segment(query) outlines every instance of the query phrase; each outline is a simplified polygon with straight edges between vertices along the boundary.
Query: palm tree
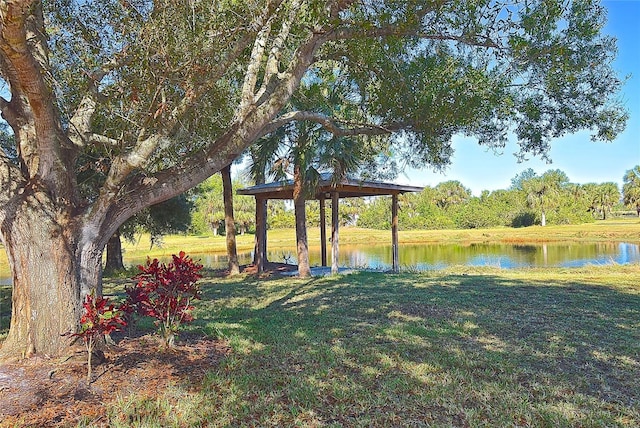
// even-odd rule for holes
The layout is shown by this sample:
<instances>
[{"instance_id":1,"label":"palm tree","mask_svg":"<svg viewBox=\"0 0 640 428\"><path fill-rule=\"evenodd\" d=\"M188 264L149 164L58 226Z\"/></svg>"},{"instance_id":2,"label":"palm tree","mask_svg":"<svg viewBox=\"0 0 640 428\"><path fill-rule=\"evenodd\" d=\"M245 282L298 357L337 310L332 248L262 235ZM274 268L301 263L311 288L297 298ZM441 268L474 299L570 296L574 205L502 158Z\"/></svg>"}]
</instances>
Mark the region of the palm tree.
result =
<instances>
[{"instance_id":1,"label":"palm tree","mask_svg":"<svg viewBox=\"0 0 640 428\"><path fill-rule=\"evenodd\" d=\"M265 178L282 179L293 177L293 196L295 215L298 269L299 276L306 277L311 275L308 254L305 204L307 199L312 196L323 173L329 173L336 184L349 174L353 174L366 167L370 174L375 174L375 167L382 163L380 159L386 159L382 153L388 141L388 136L367 138L359 137L337 136L325 128L323 124L315 121L301 121L287 124L259 140L251 150L250 174L257 181ZM339 75L330 75L316 81L312 79L301 84L300 95L291 100L289 107L291 111L312 111L316 113L338 115L346 122L362 122L362 112L348 82L343 81ZM336 106L340 106L340 111L336 112Z\"/></svg>"},{"instance_id":2,"label":"palm tree","mask_svg":"<svg viewBox=\"0 0 640 428\"><path fill-rule=\"evenodd\" d=\"M229 164L220 171L222 177L225 220L225 228L229 275L238 275L240 271L237 253L237 248L235 236L236 234L233 205L233 190L231 176L231 164Z\"/></svg>"},{"instance_id":3,"label":"palm tree","mask_svg":"<svg viewBox=\"0 0 640 428\"><path fill-rule=\"evenodd\" d=\"M593 206L597 207L602 214L602 219L606 220L607 216L607 212L611 212L612 208L620 199L620 193L617 184L613 182L606 182L595 186L592 195L592 200Z\"/></svg>"},{"instance_id":4,"label":"palm tree","mask_svg":"<svg viewBox=\"0 0 640 428\"><path fill-rule=\"evenodd\" d=\"M540 210L541 216L541 225L546 227L546 215L549 210L557 206L557 198L561 190L569 181L568 177L563 171L557 170L549 170L541 176L535 176L526 180L521 183L523 189L527 196L527 203L531 208Z\"/></svg>"},{"instance_id":5,"label":"palm tree","mask_svg":"<svg viewBox=\"0 0 640 428\"><path fill-rule=\"evenodd\" d=\"M638 165L625 173L623 180L623 200L625 205L635 208L638 215L640 218L640 165Z\"/></svg>"},{"instance_id":6,"label":"palm tree","mask_svg":"<svg viewBox=\"0 0 640 428\"><path fill-rule=\"evenodd\" d=\"M266 155L272 150L271 155L266 156L251 164L251 170L260 169L267 172L267 176L277 179L283 179L293 176L293 198L295 215L298 273L300 277L307 277L311 275L308 252L308 245L306 229L306 214L305 205L308 198L315 194L316 187L324 172L330 173L334 182L339 183L348 173L357 171L361 157L362 144L346 138L337 138L326 132L317 125L304 122L289 125L285 130L285 135L279 133L269 136L261 141L256 145L256 152ZM279 142L274 149L274 140ZM258 175L252 171L253 176Z\"/></svg>"},{"instance_id":7,"label":"palm tree","mask_svg":"<svg viewBox=\"0 0 640 428\"><path fill-rule=\"evenodd\" d=\"M441 208L445 209L451 206L460 204L468 201L471 197L471 191L460 182L455 180L440 183L435 187L436 193L436 198L435 203Z\"/></svg>"}]
</instances>

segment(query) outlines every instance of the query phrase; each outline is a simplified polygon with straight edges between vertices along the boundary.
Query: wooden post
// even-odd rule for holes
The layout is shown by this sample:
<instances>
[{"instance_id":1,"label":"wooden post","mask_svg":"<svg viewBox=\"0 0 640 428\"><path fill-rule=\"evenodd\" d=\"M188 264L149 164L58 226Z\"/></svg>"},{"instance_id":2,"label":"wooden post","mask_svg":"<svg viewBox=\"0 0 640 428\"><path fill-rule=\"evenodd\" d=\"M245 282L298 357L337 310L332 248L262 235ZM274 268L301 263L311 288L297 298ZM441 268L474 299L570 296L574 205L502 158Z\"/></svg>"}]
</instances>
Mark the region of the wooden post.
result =
<instances>
[{"instance_id":1,"label":"wooden post","mask_svg":"<svg viewBox=\"0 0 640 428\"><path fill-rule=\"evenodd\" d=\"M263 273L267 261L266 256L267 212L267 200L256 196L256 264L258 273Z\"/></svg>"},{"instance_id":2,"label":"wooden post","mask_svg":"<svg viewBox=\"0 0 640 428\"><path fill-rule=\"evenodd\" d=\"M323 192L319 199L320 209L320 229L321 251L321 266L327 266L327 250L326 239L327 241L326 234L326 221L325 217L326 213L325 208L325 196Z\"/></svg>"},{"instance_id":3,"label":"wooden post","mask_svg":"<svg viewBox=\"0 0 640 428\"><path fill-rule=\"evenodd\" d=\"M339 192L333 192L332 195L332 246L331 244L332 252L332 257L331 274L337 274L339 267L338 263L339 245L339 218L338 214L339 200Z\"/></svg>"},{"instance_id":4,"label":"wooden post","mask_svg":"<svg viewBox=\"0 0 640 428\"><path fill-rule=\"evenodd\" d=\"M268 232L267 225L268 227L267 215L268 217L268 199L263 199L262 204L262 222L264 226L262 235L261 240L262 238L262 257L265 268L268 261L268 256L267 258L268 250L268 242L267 238Z\"/></svg>"},{"instance_id":5,"label":"wooden post","mask_svg":"<svg viewBox=\"0 0 640 428\"><path fill-rule=\"evenodd\" d=\"M396 273L399 272L399 267L398 226L398 193L392 195L392 271Z\"/></svg>"}]
</instances>

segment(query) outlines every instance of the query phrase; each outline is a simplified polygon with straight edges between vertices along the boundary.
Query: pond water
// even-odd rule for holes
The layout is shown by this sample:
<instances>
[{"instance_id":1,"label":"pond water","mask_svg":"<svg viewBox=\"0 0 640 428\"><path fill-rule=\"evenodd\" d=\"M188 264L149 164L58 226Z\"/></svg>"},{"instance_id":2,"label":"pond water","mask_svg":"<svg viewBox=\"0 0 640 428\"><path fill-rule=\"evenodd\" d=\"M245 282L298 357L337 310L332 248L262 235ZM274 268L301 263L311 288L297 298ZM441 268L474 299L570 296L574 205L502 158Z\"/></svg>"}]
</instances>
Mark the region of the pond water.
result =
<instances>
[{"instance_id":1,"label":"pond water","mask_svg":"<svg viewBox=\"0 0 640 428\"><path fill-rule=\"evenodd\" d=\"M399 245L399 258L401 267L419 270L442 269L452 265L489 266L503 268L534 267L578 267L590 265L640 263L640 243L616 242L618 243L577 243L516 245L504 244L472 244L468 245L444 244ZM358 246L340 245L339 261L340 267L365 268L380 270L389 270L392 265L392 250L390 245L380 245L364 247ZM200 259L205 266L213 268L226 268L228 261L227 256L222 254L207 254L189 253L195 259ZM268 260L275 262L297 263L295 248L268 252ZM317 267L321 264L320 248L310 247L310 264ZM252 259L252 252L238 254L240 264L250 264ZM129 260L125 258L125 264L143 264L146 259Z\"/></svg>"},{"instance_id":2,"label":"pond water","mask_svg":"<svg viewBox=\"0 0 640 428\"><path fill-rule=\"evenodd\" d=\"M415 270L425 270L442 269L453 265L488 266L501 268L536 267L578 267L589 265L640 263L640 243L618 242L614 243L560 243L515 245L505 244L437 244L401 245L399 249L400 267ZM364 268L379 270L387 270L392 267L391 245L363 246L340 245L339 263L341 267ZM189 252L190 256L208 267L216 269L226 267L228 262L227 256L223 254ZM268 252L268 260L275 262L296 263L295 248ZM313 267L321 264L320 248L310 247L310 262ZM0 271L0 285L11 284L9 271ZM240 264L250 264L252 259L252 253L239 253ZM127 258L125 253L125 265L143 264L147 258L135 259Z\"/></svg>"}]
</instances>

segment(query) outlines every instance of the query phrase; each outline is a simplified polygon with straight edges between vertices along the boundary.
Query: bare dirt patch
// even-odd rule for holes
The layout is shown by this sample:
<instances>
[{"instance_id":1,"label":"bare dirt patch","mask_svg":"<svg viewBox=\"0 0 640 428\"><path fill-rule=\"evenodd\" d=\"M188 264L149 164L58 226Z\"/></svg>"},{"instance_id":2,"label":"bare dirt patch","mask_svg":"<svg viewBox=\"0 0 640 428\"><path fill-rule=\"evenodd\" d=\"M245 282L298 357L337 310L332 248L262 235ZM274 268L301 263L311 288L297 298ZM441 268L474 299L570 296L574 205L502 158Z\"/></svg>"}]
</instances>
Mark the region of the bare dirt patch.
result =
<instances>
[{"instance_id":1,"label":"bare dirt patch","mask_svg":"<svg viewBox=\"0 0 640 428\"><path fill-rule=\"evenodd\" d=\"M38 357L14 363L0 365L0 427L45 427L74 426L80 419L93 421L97 426L104 425L107 407L119 396L124 397L132 395L153 397L171 385L192 385L197 388L207 371L215 368L221 359L231 351L224 341L199 338L187 338L173 349L162 349L159 339L153 336L144 336L136 338L126 338L104 350L104 360L95 362L93 381L88 385L86 377L86 355L79 350L75 356L64 361Z\"/></svg>"}]
</instances>

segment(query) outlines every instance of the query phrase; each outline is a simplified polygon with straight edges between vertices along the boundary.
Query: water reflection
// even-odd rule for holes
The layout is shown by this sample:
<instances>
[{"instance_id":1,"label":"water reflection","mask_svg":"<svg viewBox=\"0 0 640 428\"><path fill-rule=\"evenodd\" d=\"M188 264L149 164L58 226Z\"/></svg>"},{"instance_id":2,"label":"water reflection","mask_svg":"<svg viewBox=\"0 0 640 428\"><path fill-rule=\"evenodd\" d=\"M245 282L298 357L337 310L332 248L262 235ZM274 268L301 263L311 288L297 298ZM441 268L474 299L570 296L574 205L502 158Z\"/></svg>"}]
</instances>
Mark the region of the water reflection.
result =
<instances>
[{"instance_id":1,"label":"water reflection","mask_svg":"<svg viewBox=\"0 0 640 428\"><path fill-rule=\"evenodd\" d=\"M469 245L449 244L401 245L399 249L400 265L418 270L442 269L453 265L488 266L508 269L522 267L578 267L589 265L640 263L640 243L617 242L615 243L569 243L557 244L553 243L536 245L528 244L473 244ZM392 266L391 245L365 246L341 245L339 264L345 267L387 270ZM188 252L194 259L198 259L207 267L216 269L225 268L229 261L225 254ZM296 263L295 248L268 252L269 261ZM320 248L311 247L310 252L310 262L313 267L321 264ZM0 285L7 285L11 283L10 272L0 271ZM251 264L252 254L248 252L239 254L239 264ZM144 264L146 257L138 259L128 258L125 253L125 264L130 265ZM168 256L164 261L170 261Z\"/></svg>"},{"instance_id":2,"label":"water reflection","mask_svg":"<svg viewBox=\"0 0 640 428\"><path fill-rule=\"evenodd\" d=\"M401 245L399 251L400 265L420 270L442 269L452 265L489 266L501 268L536 267L578 267L589 265L640 263L640 244L632 243L568 243L563 244L518 245L504 244L473 244L469 245L449 244ZM392 264L391 245L365 246L340 245L339 264L344 267L365 268L384 270L390 269ZM219 254L204 254L190 253L194 258L199 259L206 266L213 268L225 268L228 262L227 256ZM268 252L269 261L296 263L295 248ZM311 247L310 252L310 265L321 265L320 249ZM252 254L248 252L239 254L240 264L250 264L252 259ZM129 261L125 259L126 264L134 264L143 263L145 259Z\"/></svg>"}]
</instances>

